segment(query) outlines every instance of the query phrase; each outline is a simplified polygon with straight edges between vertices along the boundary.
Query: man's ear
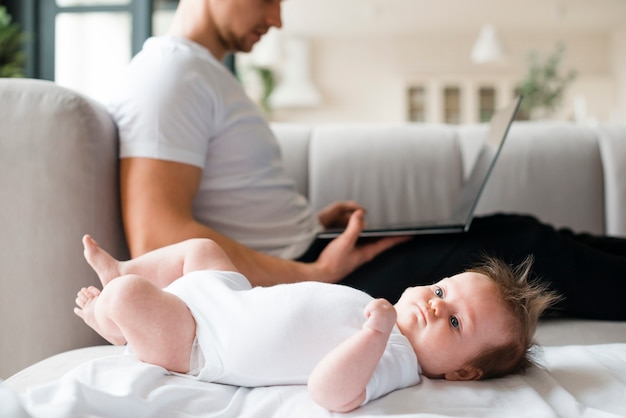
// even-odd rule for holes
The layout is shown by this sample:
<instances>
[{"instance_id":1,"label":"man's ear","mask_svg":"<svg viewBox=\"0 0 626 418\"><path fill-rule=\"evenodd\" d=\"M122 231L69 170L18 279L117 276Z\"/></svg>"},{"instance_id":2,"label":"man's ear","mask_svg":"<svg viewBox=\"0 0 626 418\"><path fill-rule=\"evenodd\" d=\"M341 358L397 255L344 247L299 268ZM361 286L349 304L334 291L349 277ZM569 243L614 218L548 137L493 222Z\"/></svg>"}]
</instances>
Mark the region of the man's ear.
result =
<instances>
[{"instance_id":1,"label":"man's ear","mask_svg":"<svg viewBox=\"0 0 626 418\"><path fill-rule=\"evenodd\" d=\"M446 373L443 377L447 380L454 381L458 381L479 380L483 375L483 371L477 367L469 366L465 366L458 370L451 372Z\"/></svg>"}]
</instances>

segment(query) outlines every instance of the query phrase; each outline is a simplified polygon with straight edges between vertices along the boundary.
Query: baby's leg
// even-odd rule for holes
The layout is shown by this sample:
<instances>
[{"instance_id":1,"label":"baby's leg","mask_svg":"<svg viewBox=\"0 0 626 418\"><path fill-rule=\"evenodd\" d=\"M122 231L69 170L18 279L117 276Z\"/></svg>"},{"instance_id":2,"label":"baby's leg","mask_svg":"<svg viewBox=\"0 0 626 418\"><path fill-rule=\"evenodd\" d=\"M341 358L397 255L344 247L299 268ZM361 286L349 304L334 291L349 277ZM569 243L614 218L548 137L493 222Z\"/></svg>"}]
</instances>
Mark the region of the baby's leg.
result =
<instances>
[{"instance_id":1,"label":"baby's leg","mask_svg":"<svg viewBox=\"0 0 626 418\"><path fill-rule=\"evenodd\" d=\"M96 242L88 236L84 236L83 241L85 249L85 257L88 262L97 273L105 287L112 279L121 275L136 274L146 278L159 288L164 288L183 275L192 271L207 270L238 271L221 247L213 241L208 239L191 239L157 249L127 261L118 261L98 246Z\"/></svg>"},{"instance_id":2,"label":"baby's leg","mask_svg":"<svg viewBox=\"0 0 626 418\"><path fill-rule=\"evenodd\" d=\"M77 309L77 314L83 318L87 324L113 343L128 342L133 348L140 360L163 367L169 370L182 373L189 372L189 362L193 341L195 337L195 321L185 303L175 295L163 291L146 279L136 275L125 275L109 283L100 294L95 296L82 309ZM97 293L92 291L86 293Z\"/></svg>"},{"instance_id":3,"label":"baby's leg","mask_svg":"<svg viewBox=\"0 0 626 418\"><path fill-rule=\"evenodd\" d=\"M113 323L108 323L106 327L101 327L96 319L95 312L95 307L101 293L100 290L92 286L88 288L82 288L78 293L75 302L78 307L74 308L74 313L78 316L101 336L114 345L121 345L126 344L126 340L117 326Z\"/></svg>"},{"instance_id":4,"label":"baby's leg","mask_svg":"<svg viewBox=\"0 0 626 418\"><path fill-rule=\"evenodd\" d=\"M96 241L92 239L89 235L85 235L82 240L84 249L83 253L86 260L97 274L104 288L113 279L122 275L121 270L121 262L112 257L109 253L99 247Z\"/></svg>"}]
</instances>

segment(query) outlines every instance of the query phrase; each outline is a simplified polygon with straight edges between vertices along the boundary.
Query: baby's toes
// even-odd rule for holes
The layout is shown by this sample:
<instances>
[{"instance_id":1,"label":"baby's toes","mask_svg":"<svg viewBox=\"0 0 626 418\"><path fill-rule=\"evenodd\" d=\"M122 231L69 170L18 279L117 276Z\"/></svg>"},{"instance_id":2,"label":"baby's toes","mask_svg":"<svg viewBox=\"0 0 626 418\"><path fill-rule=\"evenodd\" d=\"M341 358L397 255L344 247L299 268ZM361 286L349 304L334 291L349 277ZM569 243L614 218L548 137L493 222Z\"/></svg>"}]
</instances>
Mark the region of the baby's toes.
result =
<instances>
[{"instance_id":1,"label":"baby's toes","mask_svg":"<svg viewBox=\"0 0 626 418\"><path fill-rule=\"evenodd\" d=\"M77 294L75 301L76 305L77 305L82 308L88 299L86 292L87 290L86 288L82 288Z\"/></svg>"},{"instance_id":2,"label":"baby's toes","mask_svg":"<svg viewBox=\"0 0 626 418\"><path fill-rule=\"evenodd\" d=\"M100 290L92 286L86 288L82 288L77 294L75 301L76 305L80 307L80 308L84 308L86 304L98 297L100 294Z\"/></svg>"},{"instance_id":3,"label":"baby's toes","mask_svg":"<svg viewBox=\"0 0 626 418\"><path fill-rule=\"evenodd\" d=\"M93 286L89 286L86 290L85 288L85 293L89 299L94 299L100 295L101 291L97 288Z\"/></svg>"}]
</instances>

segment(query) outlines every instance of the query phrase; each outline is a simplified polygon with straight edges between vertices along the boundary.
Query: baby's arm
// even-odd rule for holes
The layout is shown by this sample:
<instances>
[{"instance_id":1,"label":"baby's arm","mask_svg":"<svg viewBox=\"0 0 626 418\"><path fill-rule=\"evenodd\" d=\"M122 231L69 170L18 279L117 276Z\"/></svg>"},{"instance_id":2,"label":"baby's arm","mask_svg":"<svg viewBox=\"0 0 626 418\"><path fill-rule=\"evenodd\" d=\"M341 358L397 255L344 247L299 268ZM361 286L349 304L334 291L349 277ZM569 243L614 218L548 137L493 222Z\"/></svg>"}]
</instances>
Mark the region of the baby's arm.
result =
<instances>
[{"instance_id":1,"label":"baby's arm","mask_svg":"<svg viewBox=\"0 0 626 418\"><path fill-rule=\"evenodd\" d=\"M366 395L365 390L384 352L391 332L396 321L396 312L392 304L384 299L376 299L369 303L365 309L366 320L361 330L345 341L325 356L312 372L308 382L308 388L311 396L318 404L332 411L345 412L355 409L364 401Z\"/></svg>"}]
</instances>

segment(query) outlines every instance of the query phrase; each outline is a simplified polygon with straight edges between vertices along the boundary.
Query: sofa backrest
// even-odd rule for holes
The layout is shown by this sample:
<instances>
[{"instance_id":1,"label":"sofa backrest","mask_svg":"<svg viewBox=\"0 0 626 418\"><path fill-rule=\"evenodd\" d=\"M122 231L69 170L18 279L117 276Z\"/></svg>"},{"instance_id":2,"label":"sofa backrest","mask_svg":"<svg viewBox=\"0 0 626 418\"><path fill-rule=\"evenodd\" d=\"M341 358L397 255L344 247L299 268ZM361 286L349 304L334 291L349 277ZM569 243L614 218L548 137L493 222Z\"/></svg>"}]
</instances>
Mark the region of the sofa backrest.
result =
<instances>
[{"instance_id":1,"label":"sofa backrest","mask_svg":"<svg viewBox=\"0 0 626 418\"><path fill-rule=\"evenodd\" d=\"M380 220L395 221L426 220L447 215L453 210L458 194L474 163L487 131L487 125L357 124L301 125L274 122L273 127L283 151L287 173L296 179L297 188L308 196L313 206L318 209L335 200L352 199L359 201L368 209L368 218L372 223ZM564 122L515 122L511 128L507 142L479 204L477 214L507 212L531 214L558 227L569 227L577 231L626 236L626 125L606 125L586 127Z\"/></svg>"}]
</instances>

